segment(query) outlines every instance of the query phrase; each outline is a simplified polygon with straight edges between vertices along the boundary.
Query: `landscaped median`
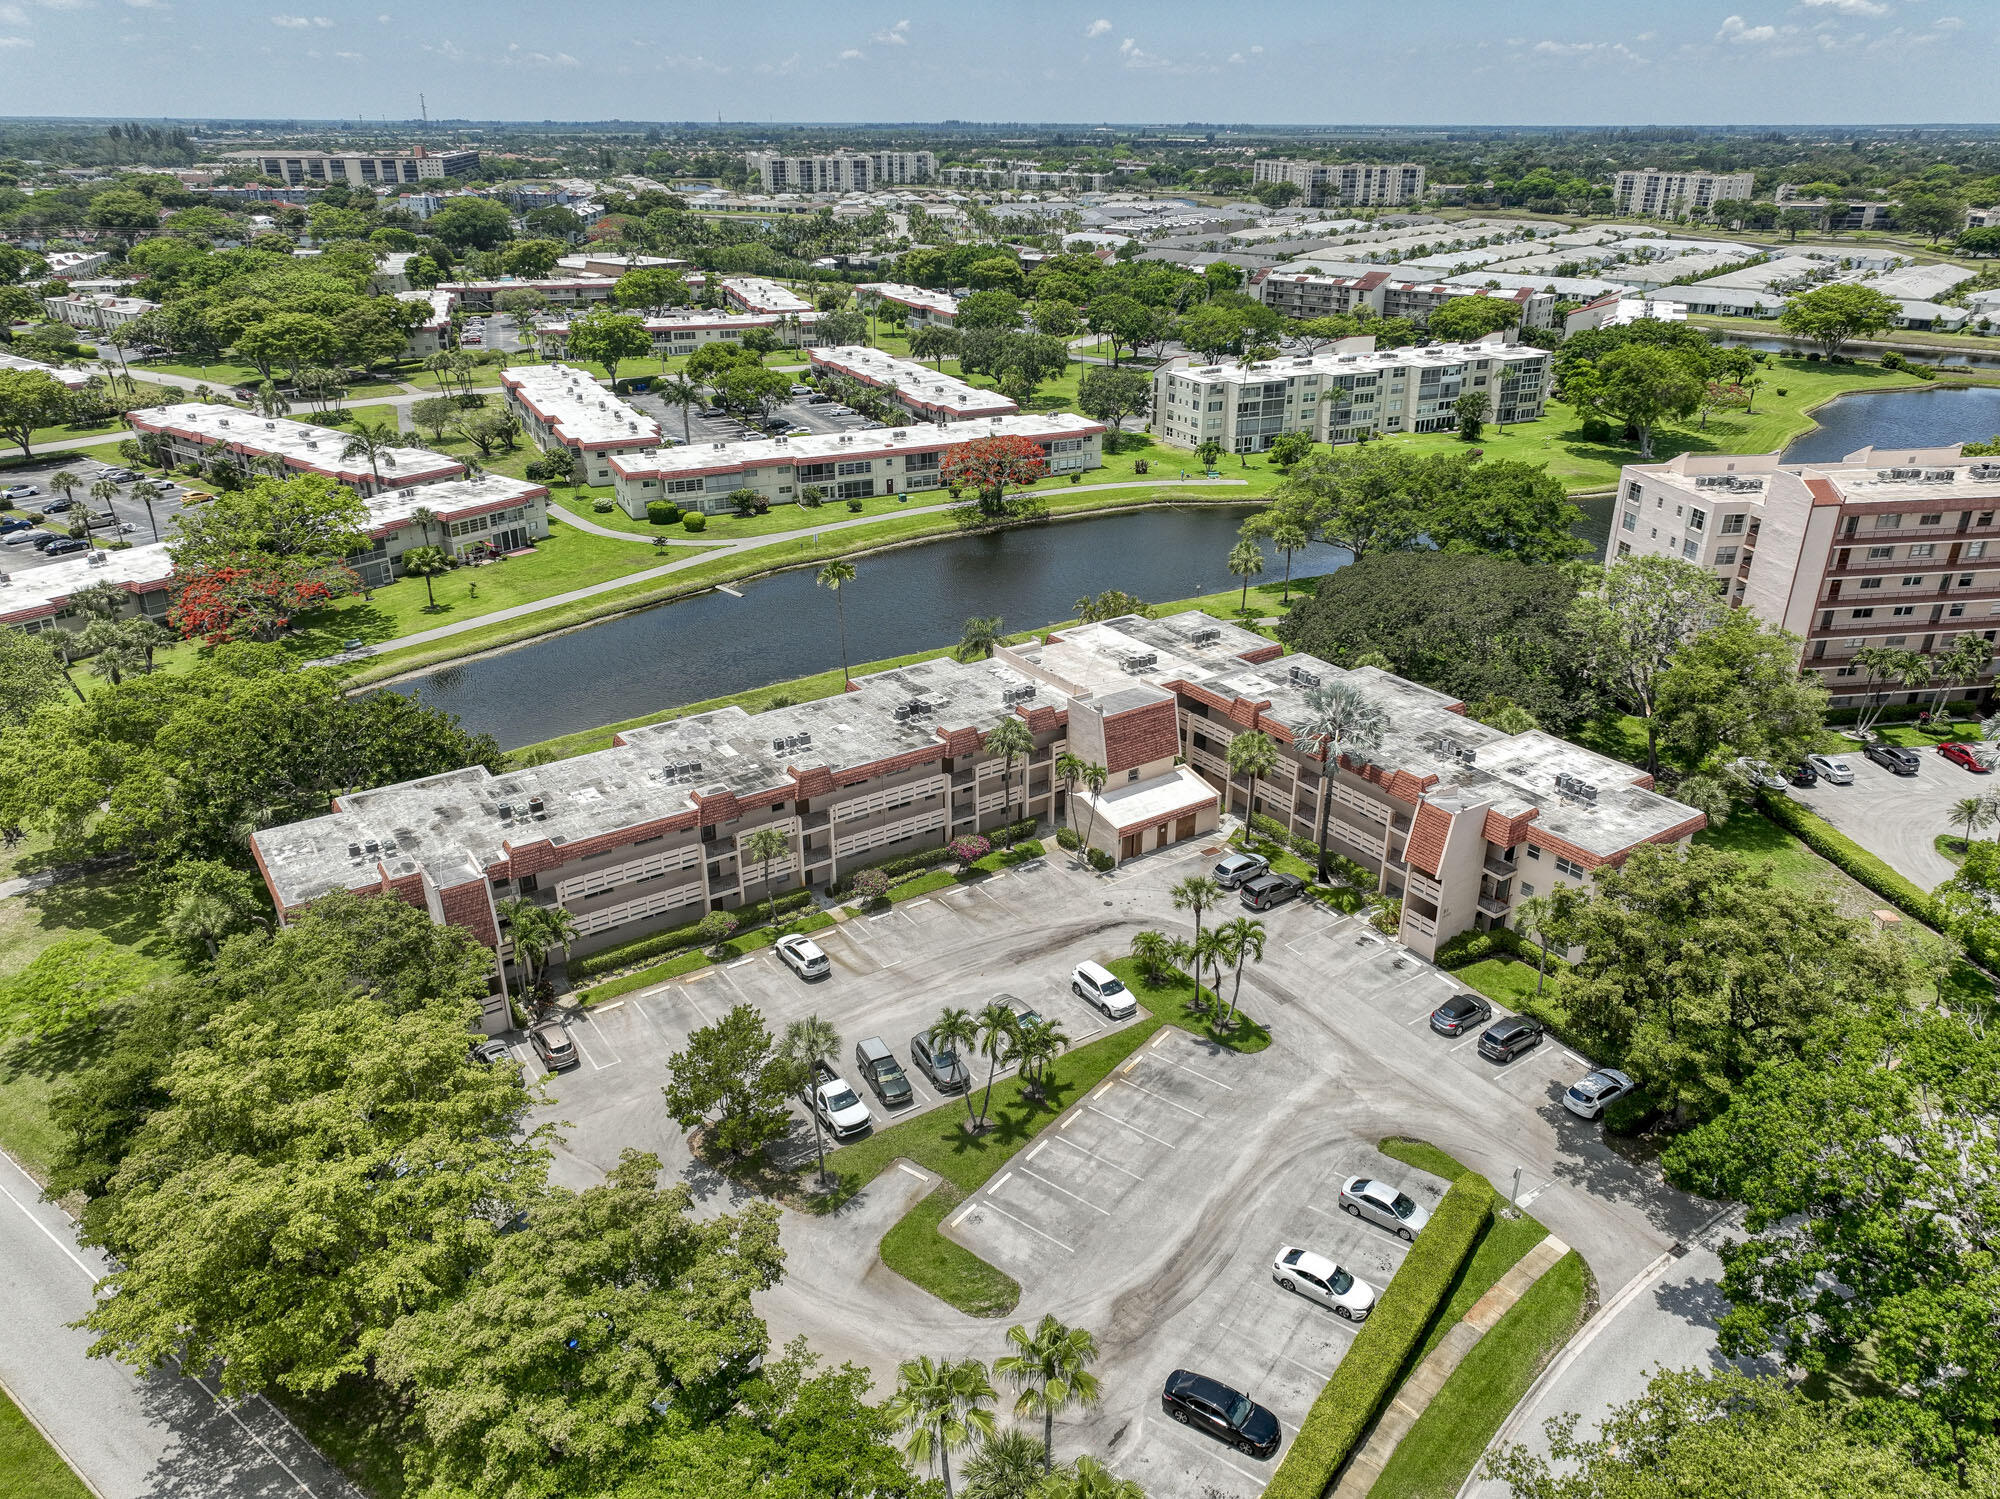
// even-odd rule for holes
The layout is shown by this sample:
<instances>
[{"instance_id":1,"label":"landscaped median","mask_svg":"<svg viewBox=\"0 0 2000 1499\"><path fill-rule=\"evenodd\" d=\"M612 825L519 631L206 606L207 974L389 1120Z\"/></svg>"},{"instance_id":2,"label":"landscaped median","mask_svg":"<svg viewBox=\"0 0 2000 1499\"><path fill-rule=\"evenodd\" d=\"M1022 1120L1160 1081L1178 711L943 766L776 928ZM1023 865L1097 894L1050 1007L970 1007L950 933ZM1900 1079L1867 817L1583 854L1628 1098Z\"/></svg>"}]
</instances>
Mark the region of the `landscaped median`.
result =
<instances>
[{"instance_id":1,"label":"landscaped median","mask_svg":"<svg viewBox=\"0 0 2000 1499\"><path fill-rule=\"evenodd\" d=\"M1267 1049L1272 1039L1267 1029L1239 1009L1227 1027L1220 1024L1228 1009L1213 991L1203 986L1198 1000L1193 980L1179 969L1165 971L1157 984L1147 977L1142 963L1136 958L1120 958L1105 965L1124 982L1140 1005L1159 1021L1176 1026L1213 1043L1247 1055Z\"/></svg>"},{"instance_id":2,"label":"landscaped median","mask_svg":"<svg viewBox=\"0 0 2000 1499\"><path fill-rule=\"evenodd\" d=\"M585 1007L722 962L728 962L773 944L780 936L822 930L834 924L834 918L825 912L810 911L793 918L737 931L717 941L697 922L577 961L571 968L572 978L588 978L594 973L613 973L613 977L578 992L577 999ZM780 916L810 902L810 894L797 892L777 902ZM650 964L649 959L670 954L664 961Z\"/></svg>"}]
</instances>

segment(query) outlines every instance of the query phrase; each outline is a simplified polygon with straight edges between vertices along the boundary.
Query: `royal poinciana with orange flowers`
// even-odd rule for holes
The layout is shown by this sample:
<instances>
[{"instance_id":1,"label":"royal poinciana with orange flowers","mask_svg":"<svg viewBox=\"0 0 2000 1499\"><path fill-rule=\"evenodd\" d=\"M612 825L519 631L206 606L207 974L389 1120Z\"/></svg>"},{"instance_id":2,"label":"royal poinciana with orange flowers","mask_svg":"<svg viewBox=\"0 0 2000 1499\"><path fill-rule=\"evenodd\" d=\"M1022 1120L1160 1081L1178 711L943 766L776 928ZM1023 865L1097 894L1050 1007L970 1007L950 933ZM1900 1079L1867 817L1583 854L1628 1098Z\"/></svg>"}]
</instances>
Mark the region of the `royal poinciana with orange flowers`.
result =
<instances>
[{"instance_id":1,"label":"royal poinciana with orange flowers","mask_svg":"<svg viewBox=\"0 0 2000 1499\"><path fill-rule=\"evenodd\" d=\"M941 457L940 479L949 491L975 490L980 510L991 515L1006 511L1006 488L1031 484L1048 474L1046 459L1040 447L1025 437L1006 435L974 440L948 448Z\"/></svg>"},{"instance_id":2,"label":"royal poinciana with orange flowers","mask_svg":"<svg viewBox=\"0 0 2000 1499\"><path fill-rule=\"evenodd\" d=\"M271 641L286 629L297 614L323 606L359 587L359 580L348 568L328 564L302 565L292 560L247 556L225 564L177 576L171 585L172 599L167 616L168 623L182 638L218 645L241 641Z\"/></svg>"}]
</instances>

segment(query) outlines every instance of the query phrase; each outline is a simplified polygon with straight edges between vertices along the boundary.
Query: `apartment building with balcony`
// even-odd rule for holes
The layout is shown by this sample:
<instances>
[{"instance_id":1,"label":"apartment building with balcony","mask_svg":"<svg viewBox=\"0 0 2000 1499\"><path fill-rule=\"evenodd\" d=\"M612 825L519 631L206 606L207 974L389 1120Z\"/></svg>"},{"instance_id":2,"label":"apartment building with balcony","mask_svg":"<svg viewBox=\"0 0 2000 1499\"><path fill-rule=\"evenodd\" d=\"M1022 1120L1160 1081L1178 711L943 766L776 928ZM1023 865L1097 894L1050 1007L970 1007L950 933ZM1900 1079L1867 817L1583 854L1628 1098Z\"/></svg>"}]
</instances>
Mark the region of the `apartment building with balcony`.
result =
<instances>
[{"instance_id":1,"label":"apartment building with balcony","mask_svg":"<svg viewBox=\"0 0 2000 1499\"><path fill-rule=\"evenodd\" d=\"M1298 159L1263 159L1253 164L1253 183L1288 182L1300 188L1303 202L1309 206L1396 206L1419 202L1425 196L1425 167L1415 163L1335 163Z\"/></svg>"},{"instance_id":2,"label":"apartment building with balcony","mask_svg":"<svg viewBox=\"0 0 2000 1499\"><path fill-rule=\"evenodd\" d=\"M977 165L944 168L939 175L944 185L1015 191L1104 192L1111 186L1112 174L1094 171L1045 169L1035 162L982 159Z\"/></svg>"},{"instance_id":3,"label":"apartment building with balcony","mask_svg":"<svg viewBox=\"0 0 2000 1499\"><path fill-rule=\"evenodd\" d=\"M1344 277L1307 272L1272 270L1254 275L1250 291L1268 306L1289 318L1304 319L1369 312L1382 317L1402 317L1423 325L1436 308L1453 299L1469 296L1492 297L1515 304L1520 327L1541 328L1553 326L1556 296L1533 288L1495 289L1446 282L1414 281L1395 277L1390 271L1378 271Z\"/></svg>"},{"instance_id":4,"label":"apartment building with balcony","mask_svg":"<svg viewBox=\"0 0 2000 1499\"><path fill-rule=\"evenodd\" d=\"M584 481L598 485L612 482L611 458L657 446L662 438L656 421L614 396L587 371L558 363L504 369L500 379L508 409L518 416L533 441L545 451L558 446L569 451Z\"/></svg>"},{"instance_id":5,"label":"apartment building with balcony","mask_svg":"<svg viewBox=\"0 0 2000 1499\"><path fill-rule=\"evenodd\" d=\"M1373 351L1371 339L1345 339L1328 351L1249 364L1203 365L1186 355L1167 361L1154 373L1152 428L1172 445L1196 449L1212 437L1231 453L1264 452L1280 434L1295 431L1310 432L1316 441L1343 443L1388 433L1445 431L1456 425L1451 405L1467 390L1486 390L1492 398L1491 420L1502 423L1539 417L1546 399L1551 357L1547 351L1508 343L1499 333L1479 342Z\"/></svg>"},{"instance_id":6,"label":"apartment building with balcony","mask_svg":"<svg viewBox=\"0 0 2000 1499\"><path fill-rule=\"evenodd\" d=\"M790 289L766 278L754 277L726 277L721 280L720 288L726 301L742 311L754 314L784 316L800 316L815 311L811 301Z\"/></svg>"},{"instance_id":7,"label":"apartment building with balcony","mask_svg":"<svg viewBox=\"0 0 2000 1499\"><path fill-rule=\"evenodd\" d=\"M376 453L373 465L366 456L344 457L350 433L280 418L271 418L230 406L190 402L131 411L126 418L136 432L157 436L171 465L205 461L217 451L235 454L251 474L273 474L284 477L312 472L332 479L367 499L379 493L461 477L465 467L450 457L420 448L395 448Z\"/></svg>"},{"instance_id":8,"label":"apartment building with balcony","mask_svg":"<svg viewBox=\"0 0 2000 1499\"><path fill-rule=\"evenodd\" d=\"M1754 190L1753 173L1678 172L1655 169L1621 171L1614 176L1614 212L1621 214L1665 214L1705 208L1722 201L1750 201Z\"/></svg>"},{"instance_id":9,"label":"apartment building with balcony","mask_svg":"<svg viewBox=\"0 0 2000 1499\"><path fill-rule=\"evenodd\" d=\"M936 155L929 151L881 151L859 152L843 149L827 154L789 155L766 151L745 153L747 168L757 173L763 193L834 193L865 192L881 187L929 182L937 176Z\"/></svg>"},{"instance_id":10,"label":"apartment building with balcony","mask_svg":"<svg viewBox=\"0 0 2000 1499\"><path fill-rule=\"evenodd\" d=\"M732 492L748 488L771 504L796 503L807 486L818 487L829 499L842 500L936 489L945 452L960 443L988 436L1022 436L1042 449L1050 473L1079 472L1101 466L1103 425L1075 414L1055 413L997 417L976 423L849 432L732 443L698 443L617 455L610 464L618 504L631 517L645 517L649 501L667 500L687 511L726 512Z\"/></svg>"},{"instance_id":11,"label":"apartment building with balcony","mask_svg":"<svg viewBox=\"0 0 2000 1499\"><path fill-rule=\"evenodd\" d=\"M433 546L462 561L492 558L523 549L549 536L546 487L493 472L380 492L368 500L365 527L371 544L343 560L367 587L381 587L402 574L402 556L414 547Z\"/></svg>"},{"instance_id":12,"label":"apartment building with balcony","mask_svg":"<svg viewBox=\"0 0 2000 1499\"><path fill-rule=\"evenodd\" d=\"M560 277L530 278L503 277L480 280L442 282L437 289L452 297L454 307L462 307L468 311L488 312L494 309L497 297L510 292L530 292L552 306L587 306L612 301L615 277L581 274Z\"/></svg>"},{"instance_id":13,"label":"apartment building with balcony","mask_svg":"<svg viewBox=\"0 0 2000 1499\"><path fill-rule=\"evenodd\" d=\"M1666 462L1625 467L1605 561L1636 555L1675 556L1711 571L1728 601L1804 639L1802 668L1819 676L1837 706L1856 706L1870 696L1872 683L1854 658L1865 646L1941 654L1969 633L2000 644L2000 460L1968 459L1956 445L1918 450L1861 449L1836 462L1783 465L1777 455L1680 455ZM1979 679L1958 684L1967 692L1991 689L1996 669L1991 665Z\"/></svg>"},{"instance_id":14,"label":"apartment building with balcony","mask_svg":"<svg viewBox=\"0 0 2000 1499\"><path fill-rule=\"evenodd\" d=\"M72 292L68 295L43 297L42 302L49 317L78 328L106 335L114 334L139 317L157 308L156 302L140 298L101 293Z\"/></svg>"},{"instance_id":15,"label":"apartment building with balcony","mask_svg":"<svg viewBox=\"0 0 2000 1499\"><path fill-rule=\"evenodd\" d=\"M398 299L424 305L429 310L423 321L412 326L406 337L405 358L422 359L449 348L452 307L452 295L440 288L429 290L409 290L395 293Z\"/></svg>"},{"instance_id":16,"label":"apartment building with balcony","mask_svg":"<svg viewBox=\"0 0 2000 1499\"><path fill-rule=\"evenodd\" d=\"M168 587L175 568L164 543L144 543L120 551L94 550L30 568L0 572L0 624L34 635L52 630L82 631L92 619L73 603L74 596L86 588L105 583L117 584L128 596L117 618L142 617L162 625L170 602Z\"/></svg>"},{"instance_id":17,"label":"apartment building with balcony","mask_svg":"<svg viewBox=\"0 0 2000 1499\"><path fill-rule=\"evenodd\" d=\"M713 312L690 312L642 319L657 356L666 357L689 354L706 343L723 342L740 343L745 334L756 329L766 330L788 347L808 346L815 337L819 314L777 315ZM559 359L565 357L571 324L567 319L539 323L533 331L537 347L544 357Z\"/></svg>"},{"instance_id":18,"label":"apartment building with balcony","mask_svg":"<svg viewBox=\"0 0 2000 1499\"><path fill-rule=\"evenodd\" d=\"M814 374L845 377L879 391L919 421L945 424L1019 414L1018 403L998 392L973 385L957 377L942 374L919 362L895 357L869 347L848 345L813 349L809 357Z\"/></svg>"},{"instance_id":19,"label":"apartment building with balcony","mask_svg":"<svg viewBox=\"0 0 2000 1499\"><path fill-rule=\"evenodd\" d=\"M954 327L958 309L958 299L949 293L892 282L862 283L854 288L864 304L884 302L899 306L904 310L906 323L910 326L932 325Z\"/></svg>"},{"instance_id":20,"label":"apartment building with balcony","mask_svg":"<svg viewBox=\"0 0 2000 1499\"><path fill-rule=\"evenodd\" d=\"M278 179L291 186L326 186L338 183L353 187L371 187L475 175L480 163L480 152L475 149L430 150L420 147L413 151L385 153L247 150L222 153L221 160L252 163L259 175Z\"/></svg>"}]
</instances>

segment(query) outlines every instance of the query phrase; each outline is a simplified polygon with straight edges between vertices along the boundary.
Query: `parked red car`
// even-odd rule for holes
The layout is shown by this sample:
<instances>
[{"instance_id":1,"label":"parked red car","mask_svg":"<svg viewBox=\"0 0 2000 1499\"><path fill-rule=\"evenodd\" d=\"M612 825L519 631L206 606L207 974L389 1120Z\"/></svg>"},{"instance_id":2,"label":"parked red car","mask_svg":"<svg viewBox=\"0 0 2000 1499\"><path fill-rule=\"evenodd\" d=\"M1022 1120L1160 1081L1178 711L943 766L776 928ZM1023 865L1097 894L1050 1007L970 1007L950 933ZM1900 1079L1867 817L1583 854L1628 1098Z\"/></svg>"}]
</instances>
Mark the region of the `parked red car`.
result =
<instances>
[{"instance_id":1,"label":"parked red car","mask_svg":"<svg viewBox=\"0 0 2000 1499\"><path fill-rule=\"evenodd\" d=\"M1949 760L1975 773L1985 774L1990 772L1990 767L1979 758L1971 747L1965 744L1953 742L1937 745L1937 753Z\"/></svg>"}]
</instances>

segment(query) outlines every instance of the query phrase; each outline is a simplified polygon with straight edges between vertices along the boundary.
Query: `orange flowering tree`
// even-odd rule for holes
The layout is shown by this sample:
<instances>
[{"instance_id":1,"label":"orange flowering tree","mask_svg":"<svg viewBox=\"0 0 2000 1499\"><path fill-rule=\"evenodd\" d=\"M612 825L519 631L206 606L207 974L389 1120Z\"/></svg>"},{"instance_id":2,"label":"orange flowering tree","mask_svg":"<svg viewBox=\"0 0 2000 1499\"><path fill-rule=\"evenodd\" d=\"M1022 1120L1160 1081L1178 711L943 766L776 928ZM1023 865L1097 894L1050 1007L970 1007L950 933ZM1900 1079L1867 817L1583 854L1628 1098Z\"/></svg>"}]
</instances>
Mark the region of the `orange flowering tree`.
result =
<instances>
[{"instance_id":1,"label":"orange flowering tree","mask_svg":"<svg viewBox=\"0 0 2000 1499\"><path fill-rule=\"evenodd\" d=\"M179 576L171 586L172 597L166 621L183 638L218 645L240 641L268 641L276 639L298 615L331 602L357 586L358 580L345 568L322 565L306 567L269 557L249 555Z\"/></svg>"},{"instance_id":2,"label":"orange flowering tree","mask_svg":"<svg viewBox=\"0 0 2000 1499\"><path fill-rule=\"evenodd\" d=\"M1026 486L1047 475L1047 458L1036 444L1023 437L1007 435L976 439L949 447L941 457L940 480L953 493L968 489L975 491L980 512L988 516L1013 514L1005 493L1009 486Z\"/></svg>"}]
</instances>

